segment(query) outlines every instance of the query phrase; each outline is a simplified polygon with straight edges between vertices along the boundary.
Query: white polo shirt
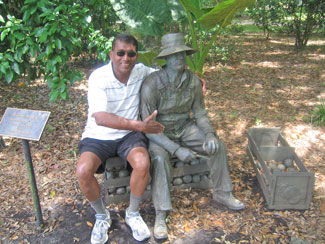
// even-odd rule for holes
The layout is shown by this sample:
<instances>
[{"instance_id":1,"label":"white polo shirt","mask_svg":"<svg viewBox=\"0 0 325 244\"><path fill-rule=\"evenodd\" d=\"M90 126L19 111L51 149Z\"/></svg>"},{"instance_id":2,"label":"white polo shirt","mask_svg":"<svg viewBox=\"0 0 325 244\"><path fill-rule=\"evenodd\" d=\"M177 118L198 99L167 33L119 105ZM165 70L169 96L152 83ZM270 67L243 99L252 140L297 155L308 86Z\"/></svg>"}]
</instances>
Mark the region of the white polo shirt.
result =
<instances>
[{"instance_id":1,"label":"white polo shirt","mask_svg":"<svg viewBox=\"0 0 325 244\"><path fill-rule=\"evenodd\" d=\"M102 140L115 140L121 138L132 131L126 130L119 130L107 127L97 125L92 114L96 112L100 112L104 111L110 113L132 120L139 120L139 105L140 89L143 81L147 76L149 74L155 70L140 63L136 64L132 70L128 81L126 85L117 80L117 79L114 75L111 62L97 69L90 75L88 83L88 117L86 126L81 138L90 138Z\"/></svg>"}]
</instances>

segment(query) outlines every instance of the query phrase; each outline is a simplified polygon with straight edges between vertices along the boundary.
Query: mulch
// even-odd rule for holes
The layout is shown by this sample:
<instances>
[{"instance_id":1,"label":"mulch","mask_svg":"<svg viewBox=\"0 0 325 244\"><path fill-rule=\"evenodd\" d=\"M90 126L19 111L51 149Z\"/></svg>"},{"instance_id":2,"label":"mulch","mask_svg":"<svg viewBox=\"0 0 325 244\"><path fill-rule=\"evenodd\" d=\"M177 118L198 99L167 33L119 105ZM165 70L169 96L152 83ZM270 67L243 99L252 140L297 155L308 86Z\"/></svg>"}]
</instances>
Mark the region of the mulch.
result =
<instances>
[{"instance_id":1,"label":"mulch","mask_svg":"<svg viewBox=\"0 0 325 244\"><path fill-rule=\"evenodd\" d=\"M218 42L231 44L230 56L228 61L222 64L212 60L205 66L205 78L208 82L208 92L206 96L206 104L212 123L221 139L225 142L228 151L230 172L234 186L234 195L246 203L247 207L240 211L232 211L211 201L211 190L189 189L173 191L173 208L168 217L169 238L163 243L318 243L325 243L325 128L313 126L310 115L315 105L325 100L325 40L311 39L307 50L297 53L294 47L294 39L289 37L275 36L268 41L260 34L246 34L241 36L221 37ZM85 124L87 113L87 77L92 69L85 65L76 67L85 74L85 81L71 85L69 101L49 102L49 89L42 80L29 84L23 80L13 84L0 86L0 113L4 113L6 107L11 107L47 111L51 111L51 115L40 141L30 143L42 211L45 225L41 230L37 228L22 145L20 140L4 137L5 147L0 150L0 244L9 243L19 244L30 243L89 243L91 229L94 222L94 213L80 191L75 174L75 168L78 157L78 143ZM312 202L307 210L269 210L246 152L248 127L280 127L282 135L295 150L309 171L315 173L315 183ZM132 239L130 230L126 226L123 219L127 203L109 204L113 219L113 225L110 231L108 243L138 243ZM141 213L152 231L154 219L154 209L151 201L147 201L142 204ZM158 243L152 237L146 243ZM102 182L102 175L97 178Z\"/></svg>"}]
</instances>

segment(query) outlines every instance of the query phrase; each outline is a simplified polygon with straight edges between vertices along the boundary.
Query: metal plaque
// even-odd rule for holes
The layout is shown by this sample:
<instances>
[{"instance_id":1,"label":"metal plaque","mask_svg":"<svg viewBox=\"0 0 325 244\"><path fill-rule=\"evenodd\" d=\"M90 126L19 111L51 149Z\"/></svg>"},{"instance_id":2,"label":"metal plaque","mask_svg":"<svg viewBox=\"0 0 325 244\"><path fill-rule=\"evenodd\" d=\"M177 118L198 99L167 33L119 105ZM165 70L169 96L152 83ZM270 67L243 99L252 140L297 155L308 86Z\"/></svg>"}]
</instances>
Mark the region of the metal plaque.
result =
<instances>
[{"instance_id":1,"label":"metal plaque","mask_svg":"<svg viewBox=\"0 0 325 244\"><path fill-rule=\"evenodd\" d=\"M44 111L40 111L23 109L11 108L7 108L0 123L0 136L6 136L18 138L28 140L32 140L39 141L50 114L50 112Z\"/></svg>"}]
</instances>

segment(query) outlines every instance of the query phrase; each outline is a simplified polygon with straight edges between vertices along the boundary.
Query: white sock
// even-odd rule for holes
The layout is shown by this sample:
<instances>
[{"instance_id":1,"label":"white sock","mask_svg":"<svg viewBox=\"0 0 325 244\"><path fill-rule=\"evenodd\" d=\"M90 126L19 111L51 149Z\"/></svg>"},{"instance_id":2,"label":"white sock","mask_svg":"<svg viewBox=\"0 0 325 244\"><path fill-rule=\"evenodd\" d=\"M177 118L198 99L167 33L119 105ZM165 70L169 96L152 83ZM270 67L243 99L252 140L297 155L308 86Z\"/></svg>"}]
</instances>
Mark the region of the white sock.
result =
<instances>
[{"instance_id":1,"label":"white sock","mask_svg":"<svg viewBox=\"0 0 325 244\"><path fill-rule=\"evenodd\" d=\"M101 197L98 198L98 199L92 202L90 202L91 207L95 210L96 214L106 214L105 207L104 203Z\"/></svg>"}]
</instances>

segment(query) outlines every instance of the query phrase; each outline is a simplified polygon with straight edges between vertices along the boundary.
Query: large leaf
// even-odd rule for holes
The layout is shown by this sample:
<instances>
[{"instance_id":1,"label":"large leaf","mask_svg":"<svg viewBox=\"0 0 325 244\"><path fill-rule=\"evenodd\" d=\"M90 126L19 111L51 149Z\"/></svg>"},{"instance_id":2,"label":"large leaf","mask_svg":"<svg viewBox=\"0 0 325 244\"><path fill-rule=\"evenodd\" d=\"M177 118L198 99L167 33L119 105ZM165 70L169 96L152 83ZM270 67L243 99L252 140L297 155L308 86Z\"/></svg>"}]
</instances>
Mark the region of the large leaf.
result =
<instances>
[{"instance_id":1,"label":"large leaf","mask_svg":"<svg viewBox=\"0 0 325 244\"><path fill-rule=\"evenodd\" d=\"M179 0L166 0L167 4L171 12L172 18L174 21L180 24L184 25L188 25L188 22L185 11Z\"/></svg>"},{"instance_id":2,"label":"large leaf","mask_svg":"<svg viewBox=\"0 0 325 244\"><path fill-rule=\"evenodd\" d=\"M153 63L157 64L161 66L162 66L166 63L165 60L161 59L153 59L159 55L155 52L151 51L143 51L138 53L138 62L142 63L147 66L153 66Z\"/></svg>"},{"instance_id":3,"label":"large leaf","mask_svg":"<svg viewBox=\"0 0 325 244\"><path fill-rule=\"evenodd\" d=\"M156 36L158 35L162 35L164 30L164 23L170 23L172 20L171 13L169 8L164 0L154 0L156 1L148 0L111 0L112 5L116 13L123 22L137 32L148 35L152 35Z\"/></svg>"},{"instance_id":4,"label":"large leaf","mask_svg":"<svg viewBox=\"0 0 325 244\"><path fill-rule=\"evenodd\" d=\"M199 23L201 23L204 28L209 29L214 27L217 25L224 27L231 23L232 20L236 12L245 10L245 8L250 7L255 4L255 0L228 0L223 2L222 2L214 7L210 12L202 16L198 19Z\"/></svg>"},{"instance_id":5,"label":"large leaf","mask_svg":"<svg viewBox=\"0 0 325 244\"><path fill-rule=\"evenodd\" d=\"M179 0L184 8L188 11L192 13L196 18L197 19L201 17L203 15L207 13L207 10L205 9L201 9L200 2L202 1L198 0Z\"/></svg>"}]
</instances>

